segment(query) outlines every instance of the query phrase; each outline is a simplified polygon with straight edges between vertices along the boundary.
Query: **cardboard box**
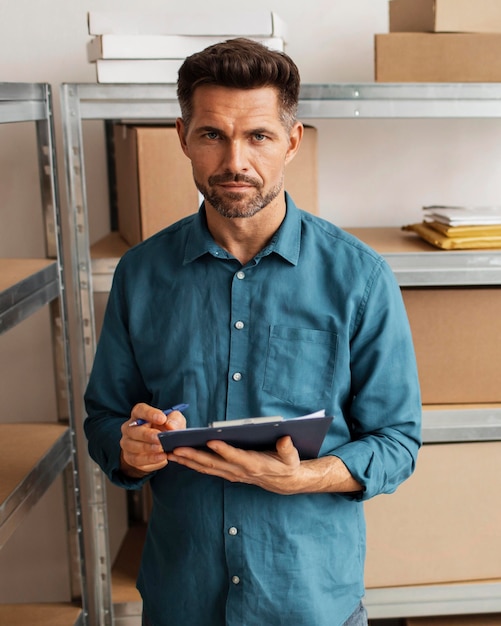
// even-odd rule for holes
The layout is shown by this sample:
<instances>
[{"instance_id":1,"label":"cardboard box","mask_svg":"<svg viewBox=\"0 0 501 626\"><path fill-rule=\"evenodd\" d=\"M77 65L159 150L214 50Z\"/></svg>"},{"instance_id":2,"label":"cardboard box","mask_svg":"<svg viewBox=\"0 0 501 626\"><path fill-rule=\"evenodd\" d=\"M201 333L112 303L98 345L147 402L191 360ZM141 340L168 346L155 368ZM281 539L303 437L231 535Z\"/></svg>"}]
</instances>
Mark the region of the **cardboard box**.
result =
<instances>
[{"instance_id":1,"label":"cardboard box","mask_svg":"<svg viewBox=\"0 0 501 626\"><path fill-rule=\"evenodd\" d=\"M366 502L367 540L366 587L373 588L425 584L456 583L501 578L501 499L497 496L501 491L501 442L427 444L421 449L414 474L391 495L382 495Z\"/></svg>"},{"instance_id":2,"label":"cardboard box","mask_svg":"<svg viewBox=\"0 0 501 626\"><path fill-rule=\"evenodd\" d=\"M501 32L501 3L497 0L389 0L389 26L390 32L458 32L497 33Z\"/></svg>"},{"instance_id":3,"label":"cardboard box","mask_svg":"<svg viewBox=\"0 0 501 626\"><path fill-rule=\"evenodd\" d=\"M375 81L383 82L501 82L501 34L479 34L405 33L375 34Z\"/></svg>"},{"instance_id":4,"label":"cardboard box","mask_svg":"<svg viewBox=\"0 0 501 626\"><path fill-rule=\"evenodd\" d=\"M418 366L423 404L462 403L496 403L501 401L501 291L500 287L446 288L403 288L402 292L413 336Z\"/></svg>"},{"instance_id":5,"label":"cardboard box","mask_svg":"<svg viewBox=\"0 0 501 626\"><path fill-rule=\"evenodd\" d=\"M175 11L171 6L162 11L118 10L105 10L91 11L87 13L88 31L89 35L117 34L122 35L174 35L195 36L257 37L261 36L266 37L272 36L286 39L287 31L287 25L284 20L273 11L256 9L245 10L242 6L231 10L218 12L216 20L212 9L192 11L186 10Z\"/></svg>"},{"instance_id":6,"label":"cardboard box","mask_svg":"<svg viewBox=\"0 0 501 626\"><path fill-rule=\"evenodd\" d=\"M300 148L294 159L286 166L285 175L285 189L291 196L295 203L298 207L316 215L319 213L318 185L318 132L316 128L311 126L305 126L304 133Z\"/></svg>"},{"instance_id":7,"label":"cardboard box","mask_svg":"<svg viewBox=\"0 0 501 626\"><path fill-rule=\"evenodd\" d=\"M501 613L495 614L460 615L433 617L429 617L407 618L404 622L404 626L499 626L501 623Z\"/></svg>"},{"instance_id":8,"label":"cardboard box","mask_svg":"<svg viewBox=\"0 0 501 626\"><path fill-rule=\"evenodd\" d=\"M191 164L182 151L175 127L136 126L117 124L114 128L114 153L118 225L119 233L129 245L134 245L180 219L197 211L199 201L196 187L193 181Z\"/></svg>"},{"instance_id":9,"label":"cardboard box","mask_svg":"<svg viewBox=\"0 0 501 626\"><path fill-rule=\"evenodd\" d=\"M171 126L142 126L115 124L114 129L114 154L118 226L120 234L129 245L136 244L176 221L199 210L199 195L193 180L191 164L180 147L176 129ZM318 212L317 129L307 126L298 155L286 167L285 186L298 206L313 213Z\"/></svg>"}]
</instances>

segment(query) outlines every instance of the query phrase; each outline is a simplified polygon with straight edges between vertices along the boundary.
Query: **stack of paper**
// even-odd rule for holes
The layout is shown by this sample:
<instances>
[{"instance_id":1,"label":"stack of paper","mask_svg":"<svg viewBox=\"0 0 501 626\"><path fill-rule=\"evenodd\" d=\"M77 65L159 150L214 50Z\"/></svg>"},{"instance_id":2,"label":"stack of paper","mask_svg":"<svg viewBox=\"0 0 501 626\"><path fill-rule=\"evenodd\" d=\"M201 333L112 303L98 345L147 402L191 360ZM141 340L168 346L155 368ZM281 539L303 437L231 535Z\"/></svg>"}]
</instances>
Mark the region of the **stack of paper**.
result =
<instances>
[{"instance_id":1,"label":"stack of paper","mask_svg":"<svg viewBox=\"0 0 501 626\"><path fill-rule=\"evenodd\" d=\"M415 232L426 241L442 249L472 249L501 248L501 207L473 207L430 206L424 208L424 222L403 227L404 230Z\"/></svg>"},{"instance_id":2,"label":"stack of paper","mask_svg":"<svg viewBox=\"0 0 501 626\"><path fill-rule=\"evenodd\" d=\"M254 10L220 14L203 14L199 12L191 14L174 15L169 13L164 14L115 12L88 12L88 32L94 37L87 44L87 59L96 66L97 81L101 83L176 83L179 68L186 57L218 42L237 37L244 37L259 41L269 48L282 51L285 47L286 30L284 22L273 12Z\"/></svg>"}]
</instances>

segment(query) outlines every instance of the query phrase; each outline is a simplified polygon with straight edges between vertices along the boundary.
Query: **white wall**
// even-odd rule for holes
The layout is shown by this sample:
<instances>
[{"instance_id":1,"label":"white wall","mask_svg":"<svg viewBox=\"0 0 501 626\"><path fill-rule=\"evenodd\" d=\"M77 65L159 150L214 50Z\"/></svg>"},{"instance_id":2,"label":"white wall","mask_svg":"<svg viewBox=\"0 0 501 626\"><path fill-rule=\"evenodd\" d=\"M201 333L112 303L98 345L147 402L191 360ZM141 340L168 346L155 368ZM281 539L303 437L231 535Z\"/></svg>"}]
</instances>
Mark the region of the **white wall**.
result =
<instances>
[{"instance_id":1,"label":"white wall","mask_svg":"<svg viewBox=\"0 0 501 626\"><path fill-rule=\"evenodd\" d=\"M371 225L400 225L421 219L420 206L431 203L500 204L501 170L501 124L494 120L344 120L320 122L320 207L322 216L344 226ZM50 82L54 87L57 141L63 201L65 193L60 119L59 85L64 82L95 82L94 68L86 60L87 10L176 10L176 3L161 0L1 0L0 5L0 82ZM369 82L373 81L373 34L388 30L388 0L310 0L304 3L287 0L255 0L252 7L275 10L289 26L288 52L298 64L304 83ZM39 255L44 248L34 226L33 207L38 202L36 161L25 155L33 153L32 132L27 128L0 128L0 256ZM48 340L41 341L35 320L0 339L0 353L2 414L34 416L43 420L54 412L54 397L49 384L50 373L37 356L47 350ZM101 122L86 125L86 145L92 241L107 233L108 213L104 148ZM210 6L216 20L219 11L235 10L235 3L228 0L212 0ZM207 8L206 0L185 0L181 5L186 12ZM5 561L0 557L2 587L9 577ZM34 393L25 393L26 381L35 387ZM7 213L6 205L15 202L15 213Z\"/></svg>"},{"instance_id":2,"label":"white wall","mask_svg":"<svg viewBox=\"0 0 501 626\"><path fill-rule=\"evenodd\" d=\"M440 203L499 204L501 182L498 146L501 135L501 124L493 120L397 120L320 122L320 202L322 215L342 226L359 225L396 225L419 220L421 204ZM63 82L94 82L94 69L86 60L85 45L88 39L86 17L87 10L170 10L176 11L176 3L157 0L74 0L19 0L0 4L0 81L49 81L56 90L56 115L58 115L58 85ZM388 31L388 0L311 0L307 3L293 3L288 0L255 0L253 7L274 10L287 22L289 29L288 53L297 61L304 82L364 82L373 80L373 34ZM91 183L90 198L95 216L90 228L93 238L100 236L107 227L106 180L103 152L98 124L90 133L88 179ZM235 4L226 0L212 0L211 5L216 20L218 11L234 10ZM185 0L182 6L187 11L207 8L204 0ZM9 160L9 146L0 146L1 161Z\"/></svg>"}]
</instances>

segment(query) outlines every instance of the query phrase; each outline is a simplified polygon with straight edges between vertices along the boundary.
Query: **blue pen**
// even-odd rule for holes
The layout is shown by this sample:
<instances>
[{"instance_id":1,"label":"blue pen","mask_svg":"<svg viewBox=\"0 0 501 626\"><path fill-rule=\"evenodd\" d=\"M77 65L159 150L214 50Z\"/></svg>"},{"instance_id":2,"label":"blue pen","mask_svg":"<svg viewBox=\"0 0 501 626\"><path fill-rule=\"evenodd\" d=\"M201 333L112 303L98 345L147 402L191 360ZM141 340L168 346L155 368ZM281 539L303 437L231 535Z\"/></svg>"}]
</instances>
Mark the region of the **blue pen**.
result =
<instances>
[{"instance_id":1,"label":"blue pen","mask_svg":"<svg viewBox=\"0 0 501 626\"><path fill-rule=\"evenodd\" d=\"M182 412L183 411L189 407L189 404L184 403L180 403L182 404L175 405L172 407L164 410L163 413L166 415L168 415L174 411L178 411ZM130 427L138 426L143 425L147 423L147 421L143 419L137 419L130 423L129 426Z\"/></svg>"}]
</instances>

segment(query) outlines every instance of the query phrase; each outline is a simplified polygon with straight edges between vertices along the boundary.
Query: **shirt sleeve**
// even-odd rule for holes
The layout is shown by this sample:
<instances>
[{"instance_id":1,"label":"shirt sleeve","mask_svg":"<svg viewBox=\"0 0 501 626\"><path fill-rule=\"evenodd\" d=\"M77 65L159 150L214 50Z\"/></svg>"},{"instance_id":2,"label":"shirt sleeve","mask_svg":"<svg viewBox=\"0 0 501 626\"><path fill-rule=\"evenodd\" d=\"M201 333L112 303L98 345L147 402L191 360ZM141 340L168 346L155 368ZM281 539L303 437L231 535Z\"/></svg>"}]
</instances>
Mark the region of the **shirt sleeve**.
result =
<instances>
[{"instance_id":1,"label":"shirt sleeve","mask_svg":"<svg viewBox=\"0 0 501 626\"><path fill-rule=\"evenodd\" d=\"M114 484L130 489L139 489L151 476L140 479L130 478L120 472L120 452L121 426L130 416L131 407L149 395L137 366L127 329L128 323L122 287L122 272L120 263L116 270L106 310L91 374L84 398L87 415L84 425L90 455L98 464Z\"/></svg>"},{"instance_id":2,"label":"shirt sleeve","mask_svg":"<svg viewBox=\"0 0 501 626\"><path fill-rule=\"evenodd\" d=\"M352 497L365 500L381 493L392 493L414 470L418 452L421 445L421 401L417 368L411 332L400 289L389 266L383 259L369 280L355 322L351 345L352 397L350 410L347 417L353 440L331 452L343 461L353 476L364 488L363 492Z\"/></svg>"}]
</instances>

